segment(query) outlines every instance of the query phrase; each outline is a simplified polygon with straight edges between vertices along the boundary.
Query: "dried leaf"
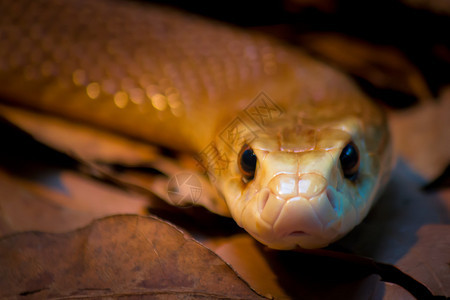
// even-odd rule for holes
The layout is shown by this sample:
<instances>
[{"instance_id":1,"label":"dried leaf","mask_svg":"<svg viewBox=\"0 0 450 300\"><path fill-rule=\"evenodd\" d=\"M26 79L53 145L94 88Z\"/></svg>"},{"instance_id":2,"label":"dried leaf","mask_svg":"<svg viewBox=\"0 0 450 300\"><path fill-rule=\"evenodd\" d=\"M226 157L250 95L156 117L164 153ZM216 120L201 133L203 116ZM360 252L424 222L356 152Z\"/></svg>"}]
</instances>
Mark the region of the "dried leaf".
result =
<instances>
[{"instance_id":1,"label":"dried leaf","mask_svg":"<svg viewBox=\"0 0 450 300\"><path fill-rule=\"evenodd\" d=\"M435 191L446 188L450 188L450 164L449 164L440 175L430 182L425 186L422 188L426 191Z\"/></svg>"},{"instance_id":2,"label":"dried leaf","mask_svg":"<svg viewBox=\"0 0 450 300\"><path fill-rule=\"evenodd\" d=\"M17 178L0 170L0 236L11 234L16 232L34 230L32 231L63 232L75 229L85 225L97 218L120 213L143 213L150 202L147 197L128 193L116 188L88 179L76 174L69 172L46 174L46 179L49 185Z\"/></svg>"},{"instance_id":3,"label":"dried leaf","mask_svg":"<svg viewBox=\"0 0 450 300\"><path fill-rule=\"evenodd\" d=\"M257 291L261 294L269 298L273 297L276 299L287 299L291 298L286 293L278 279L276 271L271 268L270 263L261 252L261 248L253 238L247 234L242 233L229 237L223 238L211 238L203 241L203 244L212 250L233 267L236 272Z\"/></svg>"},{"instance_id":4,"label":"dried leaf","mask_svg":"<svg viewBox=\"0 0 450 300\"><path fill-rule=\"evenodd\" d=\"M417 232L424 226L431 224L448 223L450 219L450 213L447 209L450 199L443 194L433 193L426 193L421 189L425 181L408 167L403 160L400 160L393 172L391 180L385 192L372 209L366 219L348 235L338 242L340 246L360 255L372 258L383 263L395 264L410 251L417 241Z\"/></svg>"},{"instance_id":5,"label":"dried leaf","mask_svg":"<svg viewBox=\"0 0 450 300\"><path fill-rule=\"evenodd\" d=\"M268 297L272 296L276 299L364 299L371 295L377 294L379 290L384 289L379 276L369 274L354 266L350 266L343 262L327 260L313 255L296 253L291 251L275 251L266 249L246 235L217 240L208 244L225 260L258 292Z\"/></svg>"},{"instance_id":6,"label":"dried leaf","mask_svg":"<svg viewBox=\"0 0 450 300\"><path fill-rule=\"evenodd\" d=\"M412 294L416 295L420 299L431 296L431 292L424 286L394 266L377 262L371 259L335 251L325 250L303 250L299 249L299 253L289 252L279 252L263 248L245 235L212 241L206 244L227 261L255 289L268 297L273 295L275 299L296 299L301 296L307 299L397 299L415 299Z\"/></svg>"},{"instance_id":7,"label":"dried leaf","mask_svg":"<svg viewBox=\"0 0 450 300\"><path fill-rule=\"evenodd\" d=\"M321 261L312 257L286 253L274 253L265 249L246 234L242 234L233 237L217 239L206 244L235 269L237 273L257 291L269 298L281 299L363 299L375 294L382 294L384 284L377 275L370 275L350 267L339 270L343 265L333 265L325 260ZM315 263L307 263L312 259Z\"/></svg>"},{"instance_id":8,"label":"dried leaf","mask_svg":"<svg viewBox=\"0 0 450 300\"><path fill-rule=\"evenodd\" d=\"M415 300L416 298L407 291L401 287L397 285L390 283L386 283L384 288L385 288L384 294L382 298L384 300Z\"/></svg>"},{"instance_id":9,"label":"dried leaf","mask_svg":"<svg viewBox=\"0 0 450 300\"><path fill-rule=\"evenodd\" d=\"M450 225L446 224L438 225L424 225L418 232L418 238L417 242L403 258L397 262L397 266L423 283L436 295L450 297Z\"/></svg>"},{"instance_id":10,"label":"dried leaf","mask_svg":"<svg viewBox=\"0 0 450 300\"><path fill-rule=\"evenodd\" d=\"M431 98L431 93L422 75L412 63L405 58L403 54L393 47L374 45L364 41L351 38L340 34L332 33L311 33L300 36L300 42L302 46L349 73L368 82L372 85L379 89L396 91L410 95L410 94L419 99L427 99ZM392 105L401 107L402 103L396 103L394 99L390 99Z\"/></svg>"},{"instance_id":11,"label":"dried leaf","mask_svg":"<svg viewBox=\"0 0 450 300\"><path fill-rule=\"evenodd\" d=\"M132 216L115 216L96 221L87 227L77 231L64 234L24 233L4 238L0 242L0 297L16 297L23 296L31 298L86 297L123 297L165 299L185 299L189 298L216 299L263 299L235 274L232 269L213 253L175 228L155 218Z\"/></svg>"},{"instance_id":12,"label":"dried leaf","mask_svg":"<svg viewBox=\"0 0 450 300\"><path fill-rule=\"evenodd\" d=\"M193 162L193 158L188 159L186 155L177 162L167 157L162 156L155 147L143 142L140 142L94 128L58 118L25 110L0 105L0 115L32 136L39 142L73 157L88 167L85 171L97 177L107 178L125 186L135 188L148 195L155 195L172 205L201 205L213 212L219 214L229 216L228 209L224 201L220 198L204 176L199 174L199 170ZM201 191L198 197L186 201L182 203L175 201L168 196L168 187L169 181L186 172L192 175L200 181L199 187ZM151 173L143 171L143 169L152 169L166 176L157 176ZM112 166L120 166L121 171L115 170Z\"/></svg>"},{"instance_id":13,"label":"dried leaf","mask_svg":"<svg viewBox=\"0 0 450 300\"><path fill-rule=\"evenodd\" d=\"M206 208L210 211L217 214L230 217L230 213L228 207L223 198L218 195L216 190L206 177L201 174L197 169L187 168L181 166L175 162L165 158L162 158L150 165L164 174L162 175L153 175L131 169L124 169L118 172L105 166L95 166L95 168L111 178L120 182L136 186L144 190L157 196L172 205L185 207L190 206L202 206ZM191 179L190 183L184 179Z\"/></svg>"},{"instance_id":14,"label":"dried leaf","mask_svg":"<svg viewBox=\"0 0 450 300\"><path fill-rule=\"evenodd\" d=\"M143 143L90 126L82 125L68 120L34 112L3 105L0 105L0 115L18 127L30 134L37 140L57 150L81 159L88 161L98 161L129 165L137 165L153 161L157 158L158 149L146 143Z\"/></svg>"},{"instance_id":15,"label":"dried leaf","mask_svg":"<svg viewBox=\"0 0 450 300\"><path fill-rule=\"evenodd\" d=\"M444 169L450 161L450 117L450 86L441 93L439 99L435 102L428 102L404 111L390 111L389 118L394 145L398 155L405 159L413 169L427 179L431 179L437 177Z\"/></svg>"},{"instance_id":16,"label":"dried leaf","mask_svg":"<svg viewBox=\"0 0 450 300\"><path fill-rule=\"evenodd\" d=\"M405 4L415 8L427 10L435 14L440 15L450 15L450 2L449 2L445 0L399 0Z\"/></svg>"}]
</instances>

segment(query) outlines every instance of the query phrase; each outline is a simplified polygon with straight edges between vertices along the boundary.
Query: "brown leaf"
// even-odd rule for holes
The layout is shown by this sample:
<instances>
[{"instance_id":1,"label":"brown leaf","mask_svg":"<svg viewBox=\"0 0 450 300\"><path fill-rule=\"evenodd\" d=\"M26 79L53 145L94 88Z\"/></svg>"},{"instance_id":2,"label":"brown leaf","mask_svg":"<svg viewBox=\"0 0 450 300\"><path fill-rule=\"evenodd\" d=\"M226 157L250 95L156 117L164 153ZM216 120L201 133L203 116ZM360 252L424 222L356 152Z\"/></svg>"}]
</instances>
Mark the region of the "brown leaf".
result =
<instances>
[{"instance_id":1,"label":"brown leaf","mask_svg":"<svg viewBox=\"0 0 450 300\"><path fill-rule=\"evenodd\" d=\"M137 187L159 197L171 205L184 207L191 206L202 206L214 213L224 216L231 217L228 207L223 198L218 195L217 191L208 179L196 169L184 167L169 159L162 158L150 165L164 175L154 175L136 170L125 168L119 172L105 166L92 166L116 181ZM183 178L192 178L196 182L190 186L189 183L183 182ZM198 192L194 195L191 195L193 187Z\"/></svg>"},{"instance_id":2,"label":"brown leaf","mask_svg":"<svg viewBox=\"0 0 450 300\"><path fill-rule=\"evenodd\" d=\"M399 0L405 4L415 8L427 10L438 15L450 15L450 2L445 0Z\"/></svg>"},{"instance_id":3,"label":"brown leaf","mask_svg":"<svg viewBox=\"0 0 450 300\"><path fill-rule=\"evenodd\" d=\"M411 167L425 178L430 179L437 177L443 171L445 167L450 161L450 117L450 87L446 87L442 92L439 98L436 102L428 102L412 108L402 111L390 111L389 118L394 146L398 155L405 159Z\"/></svg>"},{"instance_id":4,"label":"brown leaf","mask_svg":"<svg viewBox=\"0 0 450 300\"><path fill-rule=\"evenodd\" d=\"M401 287L397 285L390 283L386 283L385 286L385 291L382 299L385 300L412 300L417 299L407 291Z\"/></svg>"},{"instance_id":5,"label":"brown leaf","mask_svg":"<svg viewBox=\"0 0 450 300\"><path fill-rule=\"evenodd\" d=\"M1 105L0 106L0 115L30 135L39 142L56 150L69 155L88 167L84 170L96 177L106 178L120 184L137 189L147 195L155 195L172 205L179 205L168 197L168 181L180 174L188 172L200 180L202 191L199 198L192 202L183 204L203 206L215 213L229 216L228 209L224 201L220 198L205 177L201 175L194 159L187 155L181 156L175 161L158 153L158 149L147 143L137 141L96 128L83 125L47 115ZM141 171L145 169L153 169L164 174L166 176L156 176L150 172ZM111 166L121 166L120 172Z\"/></svg>"},{"instance_id":6,"label":"brown leaf","mask_svg":"<svg viewBox=\"0 0 450 300\"><path fill-rule=\"evenodd\" d=\"M403 161L399 161L385 192L362 223L345 237L337 242L340 246L360 255L372 258L380 262L394 264L410 251L417 241L417 232L424 226L431 224L447 223L450 217L449 204L450 198L443 193L425 193L422 189L424 179L410 169Z\"/></svg>"},{"instance_id":7,"label":"brown leaf","mask_svg":"<svg viewBox=\"0 0 450 300\"><path fill-rule=\"evenodd\" d=\"M31 111L0 105L0 115L18 127L30 134L37 140L57 150L81 159L89 161L98 161L114 163L120 163L128 165L135 165L143 163L147 163L156 159L158 150L147 143L140 142L90 126L83 125L78 123L48 115L36 113Z\"/></svg>"},{"instance_id":8,"label":"brown leaf","mask_svg":"<svg viewBox=\"0 0 450 300\"><path fill-rule=\"evenodd\" d=\"M212 252L178 230L174 227L154 218L134 216L116 216L99 220L80 230L64 234L53 234L29 232L8 237L0 240L0 292L0 297L12 297L23 296L44 298L71 297L123 297L165 299L188 299L192 298L213 299L263 299L235 274L231 268Z\"/></svg>"},{"instance_id":9,"label":"brown leaf","mask_svg":"<svg viewBox=\"0 0 450 300\"><path fill-rule=\"evenodd\" d=\"M327 33L312 33L300 36L300 41L302 46L349 73L368 82L372 85L379 89L398 91L405 94L412 95L419 99L428 99L432 96L422 75L412 63L406 59L400 51L393 47L373 45L367 42L339 34ZM402 105L395 103L389 103L395 106Z\"/></svg>"},{"instance_id":10,"label":"brown leaf","mask_svg":"<svg viewBox=\"0 0 450 300\"><path fill-rule=\"evenodd\" d=\"M143 213L149 202L149 198L124 192L119 189L94 181L70 172L46 174L47 180L52 182L51 186L47 186L41 183L31 181L24 179L17 178L0 170L0 236L22 231L36 230L51 232L63 232L84 226L96 218L121 213Z\"/></svg>"},{"instance_id":11,"label":"brown leaf","mask_svg":"<svg viewBox=\"0 0 450 300\"><path fill-rule=\"evenodd\" d=\"M403 258L396 264L398 267L426 285L435 295L450 297L450 225L445 224L437 225L424 225L418 232L418 238L417 242Z\"/></svg>"},{"instance_id":12,"label":"brown leaf","mask_svg":"<svg viewBox=\"0 0 450 300\"><path fill-rule=\"evenodd\" d=\"M290 298L277 280L277 274L271 269L270 264L261 252L257 244L253 238L247 234L244 233L225 238L209 239L204 241L203 244L212 250L233 267L234 270L259 293L268 297L272 296L276 299L288 299Z\"/></svg>"},{"instance_id":13,"label":"brown leaf","mask_svg":"<svg viewBox=\"0 0 450 300\"><path fill-rule=\"evenodd\" d=\"M383 295L384 283L380 282L380 277L374 274L370 274L346 263L337 263L311 255L295 253L291 251L276 251L266 249L247 234L241 234L232 237L213 239L203 242L234 268L239 275L261 294L276 299L365 299L372 295Z\"/></svg>"}]
</instances>

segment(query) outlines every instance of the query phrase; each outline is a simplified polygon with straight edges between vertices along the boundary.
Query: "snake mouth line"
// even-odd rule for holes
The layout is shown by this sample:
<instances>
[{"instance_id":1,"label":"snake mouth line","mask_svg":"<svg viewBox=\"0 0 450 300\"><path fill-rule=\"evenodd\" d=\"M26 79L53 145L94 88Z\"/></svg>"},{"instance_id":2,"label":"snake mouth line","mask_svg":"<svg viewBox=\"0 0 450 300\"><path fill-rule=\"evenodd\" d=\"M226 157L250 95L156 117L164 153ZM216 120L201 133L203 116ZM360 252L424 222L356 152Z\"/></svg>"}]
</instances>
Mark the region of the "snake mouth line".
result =
<instances>
[{"instance_id":1,"label":"snake mouth line","mask_svg":"<svg viewBox=\"0 0 450 300\"><path fill-rule=\"evenodd\" d=\"M289 237L298 237L311 235L303 231L294 231L288 234Z\"/></svg>"}]
</instances>

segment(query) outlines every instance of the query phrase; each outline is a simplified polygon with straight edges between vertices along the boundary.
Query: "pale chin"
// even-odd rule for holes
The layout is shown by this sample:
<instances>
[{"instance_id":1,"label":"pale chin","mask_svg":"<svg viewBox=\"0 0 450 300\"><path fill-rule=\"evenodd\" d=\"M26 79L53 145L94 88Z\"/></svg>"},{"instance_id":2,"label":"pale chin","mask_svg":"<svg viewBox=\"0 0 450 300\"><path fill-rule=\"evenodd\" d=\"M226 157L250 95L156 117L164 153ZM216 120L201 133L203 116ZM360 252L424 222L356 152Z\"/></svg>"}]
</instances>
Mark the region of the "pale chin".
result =
<instances>
[{"instance_id":1,"label":"pale chin","mask_svg":"<svg viewBox=\"0 0 450 300\"><path fill-rule=\"evenodd\" d=\"M271 248L282 250L290 250L298 247L306 249L313 249L325 247L341 238L356 226L365 213L359 216L350 204L344 205L346 208L339 217L335 215L333 221L324 226L314 212L311 204L299 197L283 207L288 211L294 211L298 212L294 216L284 215L282 211L279 216L298 220L293 222L301 224L301 220L309 218L309 226L294 226L290 227L289 231L284 230L280 230L283 219L278 223L270 223L262 219L258 204L258 197L254 197L247 201L240 213L236 211L233 214L237 223L242 227L257 240ZM327 193L321 196L323 203L328 203Z\"/></svg>"}]
</instances>

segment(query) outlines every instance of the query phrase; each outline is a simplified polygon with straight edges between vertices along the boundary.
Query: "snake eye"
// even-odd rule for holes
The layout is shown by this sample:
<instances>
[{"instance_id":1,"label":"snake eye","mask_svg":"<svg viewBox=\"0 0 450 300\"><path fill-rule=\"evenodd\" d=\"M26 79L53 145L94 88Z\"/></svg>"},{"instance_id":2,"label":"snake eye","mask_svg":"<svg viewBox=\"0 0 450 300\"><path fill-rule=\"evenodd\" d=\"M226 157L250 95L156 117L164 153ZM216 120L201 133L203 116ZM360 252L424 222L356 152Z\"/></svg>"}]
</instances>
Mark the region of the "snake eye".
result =
<instances>
[{"instance_id":1,"label":"snake eye","mask_svg":"<svg viewBox=\"0 0 450 300\"><path fill-rule=\"evenodd\" d=\"M257 160L257 158L254 152L248 145L244 145L244 146L240 152L239 156L238 165L241 172L246 180L251 180L254 178Z\"/></svg>"},{"instance_id":2,"label":"snake eye","mask_svg":"<svg viewBox=\"0 0 450 300\"><path fill-rule=\"evenodd\" d=\"M360 159L359 155L359 151L356 145L352 142L349 142L344 148L341 153L340 158L341 167L343 171L345 177L351 180L355 180L359 169Z\"/></svg>"}]
</instances>

